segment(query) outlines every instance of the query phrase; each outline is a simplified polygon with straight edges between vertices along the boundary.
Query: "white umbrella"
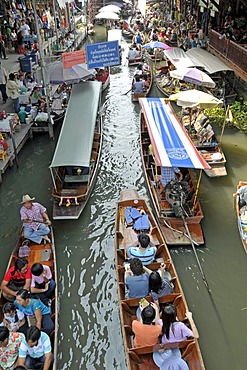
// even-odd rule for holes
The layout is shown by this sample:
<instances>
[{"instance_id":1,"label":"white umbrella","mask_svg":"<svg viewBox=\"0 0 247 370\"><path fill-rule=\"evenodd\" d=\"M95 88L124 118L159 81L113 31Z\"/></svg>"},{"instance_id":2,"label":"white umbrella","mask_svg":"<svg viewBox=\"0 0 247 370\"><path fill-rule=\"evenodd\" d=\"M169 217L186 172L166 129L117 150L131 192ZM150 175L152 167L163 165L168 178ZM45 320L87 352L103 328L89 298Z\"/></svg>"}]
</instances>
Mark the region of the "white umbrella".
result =
<instances>
[{"instance_id":1,"label":"white umbrella","mask_svg":"<svg viewBox=\"0 0 247 370\"><path fill-rule=\"evenodd\" d=\"M51 70L49 79L51 84L71 83L77 83L82 80L85 80L91 77L95 74L95 69L88 70L86 64L78 64L73 66L73 67L66 69L63 68L63 63L60 61L53 64L52 68L52 72Z\"/></svg>"},{"instance_id":2,"label":"white umbrella","mask_svg":"<svg viewBox=\"0 0 247 370\"><path fill-rule=\"evenodd\" d=\"M198 106L202 108L213 108L218 107L223 105L223 102L212 95L201 91L199 90L189 90L185 91L182 91L178 93L170 95L168 100L175 101L176 101L177 105L190 108Z\"/></svg>"},{"instance_id":3,"label":"white umbrella","mask_svg":"<svg viewBox=\"0 0 247 370\"><path fill-rule=\"evenodd\" d=\"M108 11L106 12L100 12L94 17L97 19L102 19L117 20L119 19L119 17L116 13Z\"/></svg>"},{"instance_id":4,"label":"white umbrella","mask_svg":"<svg viewBox=\"0 0 247 370\"><path fill-rule=\"evenodd\" d=\"M170 76L177 79L192 83L197 85L201 85L209 88L213 88L215 87L215 83L210 76L196 68L180 68L170 72Z\"/></svg>"},{"instance_id":5,"label":"white umbrella","mask_svg":"<svg viewBox=\"0 0 247 370\"><path fill-rule=\"evenodd\" d=\"M115 5L109 5L105 6L99 9L99 12L108 12L108 11L117 13L121 11L121 8Z\"/></svg>"}]
</instances>

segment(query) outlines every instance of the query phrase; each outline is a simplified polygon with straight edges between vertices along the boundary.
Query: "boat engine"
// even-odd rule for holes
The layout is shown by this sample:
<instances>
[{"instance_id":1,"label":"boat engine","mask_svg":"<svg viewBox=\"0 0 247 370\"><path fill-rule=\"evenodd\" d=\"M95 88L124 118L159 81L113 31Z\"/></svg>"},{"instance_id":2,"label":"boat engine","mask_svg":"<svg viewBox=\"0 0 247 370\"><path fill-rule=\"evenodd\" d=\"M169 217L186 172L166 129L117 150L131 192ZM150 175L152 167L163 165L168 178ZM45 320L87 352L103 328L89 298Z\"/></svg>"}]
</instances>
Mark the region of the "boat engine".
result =
<instances>
[{"instance_id":1,"label":"boat engine","mask_svg":"<svg viewBox=\"0 0 247 370\"><path fill-rule=\"evenodd\" d=\"M186 213L185 208L187 208L186 204L187 200L187 196L186 192L182 186L178 181L174 180L167 184L166 189L166 200L172 207L174 213L176 217L181 218L182 218L187 215L187 211Z\"/></svg>"}]
</instances>

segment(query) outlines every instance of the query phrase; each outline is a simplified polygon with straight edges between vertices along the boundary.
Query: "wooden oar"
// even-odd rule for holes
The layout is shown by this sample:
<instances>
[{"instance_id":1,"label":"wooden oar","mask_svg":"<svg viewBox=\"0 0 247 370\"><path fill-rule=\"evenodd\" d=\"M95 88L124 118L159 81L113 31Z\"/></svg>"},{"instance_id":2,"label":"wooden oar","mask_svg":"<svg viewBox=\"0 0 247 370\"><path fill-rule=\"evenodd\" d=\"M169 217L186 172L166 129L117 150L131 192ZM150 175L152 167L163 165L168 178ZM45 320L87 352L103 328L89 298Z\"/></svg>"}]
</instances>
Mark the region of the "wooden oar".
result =
<instances>
[{"instance_id":1,"label":"wooden oar","mask_svg":"<svg viewBox=\"0 0 247 370\"><path fill-rule=\"evenodd\" d=\"M125 93L121 95L127 95L132 89L132 87Z\"/></svg>"}]
</instances>

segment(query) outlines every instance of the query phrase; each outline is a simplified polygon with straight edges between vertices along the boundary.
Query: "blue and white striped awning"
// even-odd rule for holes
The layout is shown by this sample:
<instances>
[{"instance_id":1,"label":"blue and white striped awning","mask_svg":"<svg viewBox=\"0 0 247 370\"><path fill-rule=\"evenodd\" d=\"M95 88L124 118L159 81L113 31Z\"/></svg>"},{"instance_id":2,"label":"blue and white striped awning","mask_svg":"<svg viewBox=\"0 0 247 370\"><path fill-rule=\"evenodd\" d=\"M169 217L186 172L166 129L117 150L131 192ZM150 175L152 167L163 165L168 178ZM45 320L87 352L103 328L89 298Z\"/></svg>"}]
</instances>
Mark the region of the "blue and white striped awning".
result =
<instances>
[{"instance_id":1,"label":"blue and white striped awning","mask_svg":"<svg viewBox=\"0 0 247 370\"><path fill-rule=\"evenodd\" d=\"M196 148L182 125L174 113L170 104L165 104L165 99L157 98L140 98L139 100L145 120L154 152L156 162L158 166L173 167L177 167L201 169L210 169L210 167Z\"/></svg>"}]
</instances>

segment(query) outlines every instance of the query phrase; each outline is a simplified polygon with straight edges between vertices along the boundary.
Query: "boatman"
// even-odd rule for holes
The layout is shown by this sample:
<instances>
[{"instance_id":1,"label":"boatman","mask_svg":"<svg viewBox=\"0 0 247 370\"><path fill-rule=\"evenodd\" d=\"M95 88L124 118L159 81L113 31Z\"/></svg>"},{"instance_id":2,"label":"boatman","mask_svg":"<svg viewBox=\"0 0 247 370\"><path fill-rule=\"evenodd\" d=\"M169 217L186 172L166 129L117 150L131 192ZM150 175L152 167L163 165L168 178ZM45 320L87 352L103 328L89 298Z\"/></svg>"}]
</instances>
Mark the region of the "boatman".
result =
<instances>
[{"instance_id":1,"label":"boatman","mask_svg":"<svg viewBox=\"0 0 247 370\"><path fill-rule=\"evenodd\" d=\"M38 203L33 203L34 198L32 198L28 195L23 195L21 204L24 204L20 210L21 219L23 223L24 231L24 237L38 244L42 243L42 239L48 242L50 242L48 235L50 232L49 225L51 225L51 221L50 221L46 211L45 207Z\"/></svg>"},{"instance_id":2,"label":"boatman","mask_svg":"<svg viewBox=\"0 0 247 370\"><path fill-rule=\"evenodd\" d=\"M183 179L183 175L180 170L176 167L167 167L161 166L161 174L160 178L161 192L165 189L168 184L169 183L173 180L177 179L177 175L179 176L178 179L179 183Z\"/></svg>"}]
</instances>

